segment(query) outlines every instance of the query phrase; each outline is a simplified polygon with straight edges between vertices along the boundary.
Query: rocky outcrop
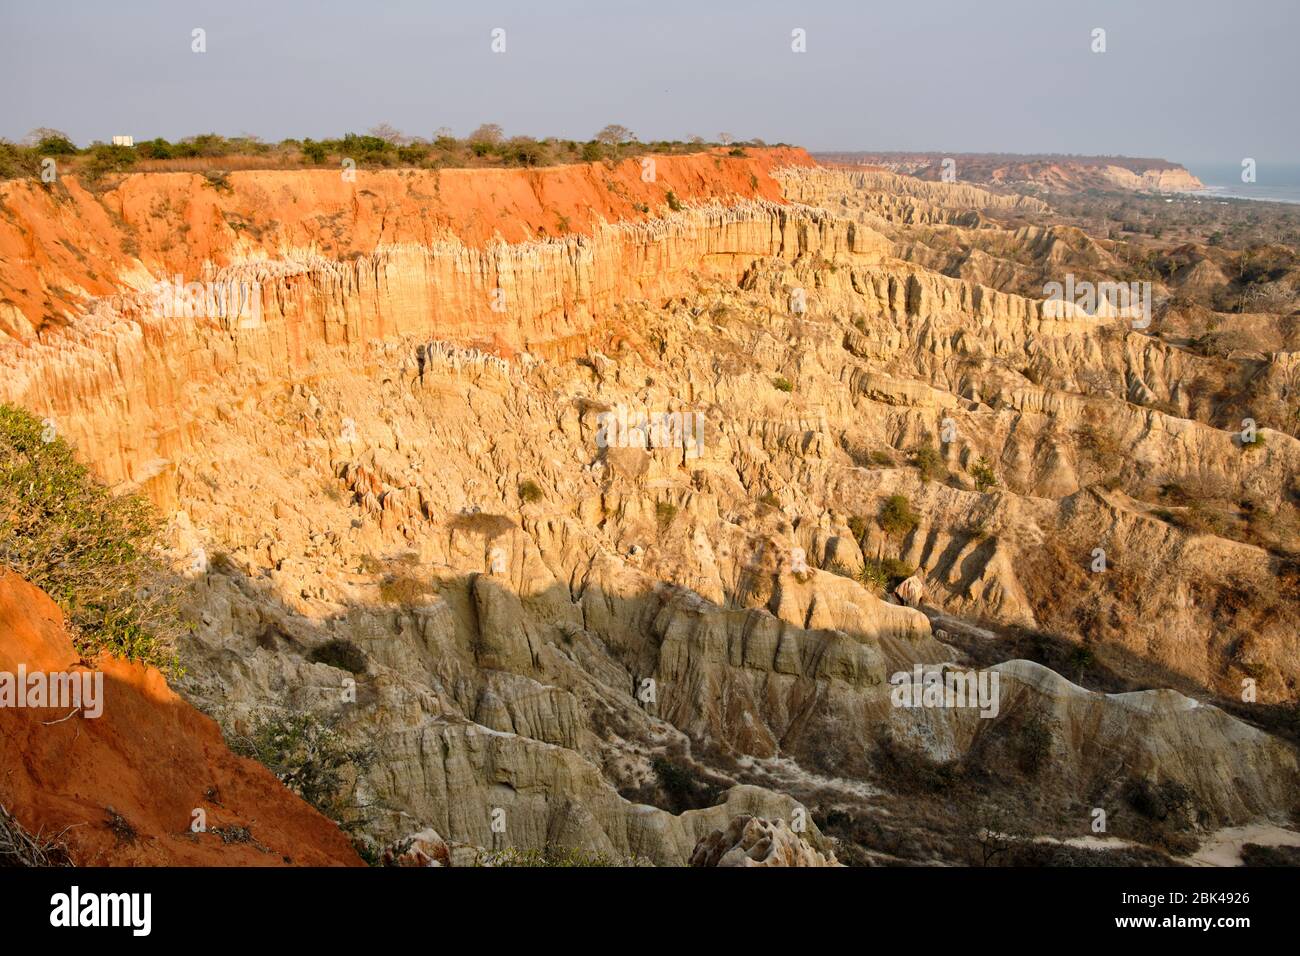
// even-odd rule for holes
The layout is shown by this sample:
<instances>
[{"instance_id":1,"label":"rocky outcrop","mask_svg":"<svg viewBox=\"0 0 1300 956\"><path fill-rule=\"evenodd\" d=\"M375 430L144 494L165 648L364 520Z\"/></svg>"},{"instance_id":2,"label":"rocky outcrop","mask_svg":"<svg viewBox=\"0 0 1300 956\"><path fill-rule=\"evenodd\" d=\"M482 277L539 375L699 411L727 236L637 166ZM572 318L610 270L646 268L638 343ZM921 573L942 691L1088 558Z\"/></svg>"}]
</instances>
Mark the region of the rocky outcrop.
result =
<instances>
[{"instance_id":1,"label":"rocky outcrop","mask_svg":"<svg viewBox=\"0 0 1300 956\"><path fill-rule=\"evenodd\" d=\"M838 865L833 854L825 855L804 842L784 821L771 821L744 815L735 817L724 829L716 830L700 840L692 854L689 862L692 867L825 867Z\"/></svg>"}]
</instances>

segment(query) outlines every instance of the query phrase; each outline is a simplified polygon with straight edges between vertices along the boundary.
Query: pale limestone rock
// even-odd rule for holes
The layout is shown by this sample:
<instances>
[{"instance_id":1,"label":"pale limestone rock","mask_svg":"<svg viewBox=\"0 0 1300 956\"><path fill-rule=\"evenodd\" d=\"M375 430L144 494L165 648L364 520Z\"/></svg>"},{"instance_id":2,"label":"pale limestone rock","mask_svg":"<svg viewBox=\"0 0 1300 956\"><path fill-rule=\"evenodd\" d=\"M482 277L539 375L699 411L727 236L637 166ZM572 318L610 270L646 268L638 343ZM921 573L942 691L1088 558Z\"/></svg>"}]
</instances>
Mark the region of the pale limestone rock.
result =
<instances>
[{"instance_id":1,"label":"pale limestone rock","mask_svg":"<svg viewBox=\"0 0 1300 956\"><path fill-rule=\"evenodd\" d=\"M725 829L716 830L701 839L692 853L689 864L694 867L826 867L839 865L833 853L825 855L806 843L782 820L774 821L744 815L733 818Z\"/></svg>"}]
</instances>

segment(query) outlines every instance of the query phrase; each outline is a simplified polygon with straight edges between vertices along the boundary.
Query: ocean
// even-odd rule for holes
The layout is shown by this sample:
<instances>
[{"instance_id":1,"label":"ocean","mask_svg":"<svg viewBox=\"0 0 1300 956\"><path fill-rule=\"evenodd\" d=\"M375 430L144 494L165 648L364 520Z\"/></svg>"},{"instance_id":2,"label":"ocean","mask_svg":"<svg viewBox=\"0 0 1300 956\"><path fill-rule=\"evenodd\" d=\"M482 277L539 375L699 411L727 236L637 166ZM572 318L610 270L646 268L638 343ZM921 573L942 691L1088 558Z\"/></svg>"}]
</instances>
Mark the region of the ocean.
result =
<instances>
[{"instance_id":1,"label":"ocean","mask_svg":"<svg viewBox=\"0 0 1300 956\"><path fill-rule=\"evenodd\" d=\"M1293 203L1300 203L1300 164L1259 161L1256 167L1256 182L1244 184L1241 179L1242 169L1239 161L1234 163L1187 164L1187 168L1205 184L1209 194L1230 198Z\"/></svg>"}]
</instances>

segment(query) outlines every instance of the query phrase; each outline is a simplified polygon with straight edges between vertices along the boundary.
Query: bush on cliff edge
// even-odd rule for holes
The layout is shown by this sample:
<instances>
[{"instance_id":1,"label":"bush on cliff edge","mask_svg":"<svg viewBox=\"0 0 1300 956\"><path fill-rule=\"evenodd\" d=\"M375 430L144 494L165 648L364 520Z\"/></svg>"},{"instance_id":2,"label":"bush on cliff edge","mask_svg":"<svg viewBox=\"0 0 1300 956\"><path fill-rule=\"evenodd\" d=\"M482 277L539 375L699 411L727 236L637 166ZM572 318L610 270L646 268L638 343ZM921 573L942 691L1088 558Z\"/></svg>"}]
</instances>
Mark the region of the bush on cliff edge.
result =
<instances>
[{"instance_id":1,"label":"bush on cliff edge","mask_svg":"<svg viewBox=\"0 0 1300 956\"><path fill-rule=\"evenodd\" d=\"M90 657L102 651L176 672L174 644L182 629L179 612L165 583L165 571L153 555L160 524L149 502L135 495L114 495L75 459L72 449L46 425L22 409L0 403L0 562L49 594L64 611L78 652Z\"/></svg>"}]
</instances>

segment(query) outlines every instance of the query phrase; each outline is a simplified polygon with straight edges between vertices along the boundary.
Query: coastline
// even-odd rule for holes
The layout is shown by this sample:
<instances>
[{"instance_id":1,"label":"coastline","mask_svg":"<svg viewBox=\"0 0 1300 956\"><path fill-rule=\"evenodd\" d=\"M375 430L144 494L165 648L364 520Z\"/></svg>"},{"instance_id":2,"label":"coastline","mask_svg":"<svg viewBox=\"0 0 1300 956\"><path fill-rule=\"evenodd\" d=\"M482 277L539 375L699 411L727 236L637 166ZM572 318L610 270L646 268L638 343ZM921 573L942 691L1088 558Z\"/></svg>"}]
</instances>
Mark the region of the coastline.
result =
<instances>
[{"instance_id":1,"label":"coastline","mask_svg":"<svg viewBox=\"0 0 1300 956\"><path fill-rule=\"evenodd\" d=\"M1199 189L1176 191L1178 195L1193 197L1209 200L1236 200L1254 202L1265 202L1292 205L1300 205L1300 197L1289 197L1254 195L1245 195L1232 191L1235 187L1212 185L1206 185ZM1264 187L1293 189L1296 187Z\"/></svg>"}]
</instances>

